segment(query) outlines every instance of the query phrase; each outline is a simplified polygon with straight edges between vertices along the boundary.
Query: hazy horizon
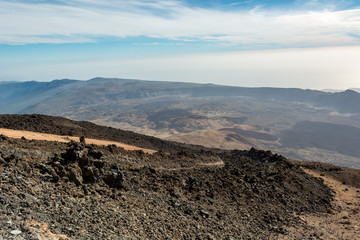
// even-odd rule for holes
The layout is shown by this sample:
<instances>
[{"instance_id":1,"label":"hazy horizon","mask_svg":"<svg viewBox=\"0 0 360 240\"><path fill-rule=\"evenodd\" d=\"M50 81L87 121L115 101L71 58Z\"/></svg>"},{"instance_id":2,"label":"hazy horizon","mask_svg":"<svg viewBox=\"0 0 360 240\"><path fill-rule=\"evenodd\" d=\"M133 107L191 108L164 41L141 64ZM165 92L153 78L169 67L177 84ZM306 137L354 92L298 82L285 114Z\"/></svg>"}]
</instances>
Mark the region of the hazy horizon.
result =
<instances>
[{"instance_id":1,"label":"hazy horizon","mask_svg":"<svg viewBox=\"0 0 360 240\"><path fill-rule=\"evenodd\" d=\"M34 0L24 1L20 0L8 1L0 0L0 75L0 81L50 81L54 79L90 79L97 76L151 80L209 83L249 87L292 87L310 89L337 89L360 88L360 2L351 0L337 1L312 0L304 1L265 1L255 0L239 1L223 0L201 1L179 0L136 0L132 1L98 0L86 1L78 0L60 1Z\"/></svg>"}]
</instances>

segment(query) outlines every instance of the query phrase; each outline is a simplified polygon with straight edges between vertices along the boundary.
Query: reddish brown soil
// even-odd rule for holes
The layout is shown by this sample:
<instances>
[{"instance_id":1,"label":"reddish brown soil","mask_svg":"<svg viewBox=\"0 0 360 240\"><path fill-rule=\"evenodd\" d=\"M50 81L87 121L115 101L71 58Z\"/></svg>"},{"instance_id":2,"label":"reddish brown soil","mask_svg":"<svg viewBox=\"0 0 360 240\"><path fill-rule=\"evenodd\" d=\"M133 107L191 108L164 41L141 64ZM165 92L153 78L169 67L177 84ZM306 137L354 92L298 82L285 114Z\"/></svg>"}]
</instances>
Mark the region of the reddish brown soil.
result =
<instances>
[{"instance_id":1,"label":"reddish brown soil","mask_svg":"<svg viewBox=\"0 0 360 240\"><path fill-rule=\"evenodd\" d=\"M330 176L328 176L313 170L305 169L305 172L315 177L323 179L325 184L331 187L335 195L333 203L334 207L332 209L328 209L326 213L315 213L299 216L303 224L289 228L290 232L288 236L281 236L281 239L307 239L309 238L327 240L337 240L358 239L360 235L360 189L358 188L346 185Z\"/></svg>"},{"instance_id":2,"label":"reddish brown soil","mask_svg":"<svg viewBox=\"0 0 360 240\"><path fill-rule=\"evenodd\" d=\"M8 137L15 138L25 138L31 140L38 140L51 141L62 142L79 141L79 137L68 136L64 136L52 134L32 132L31 131L17 130L8 129L0 128L0 134L1 134ZM157 151L146 149L122 143L113 141L101 140L97 139L87 138L86 141L88 144L103 145L105 146L110 145L115 145L119 147L123 148L126 150L141 150L147 153L153 153Z\"/></svg>"},{"instance_id":3,"label":"reddish brown soil","mask_svg":"<svg viewBox=\"0 0 360 240\"><path fill-rule=\"evenodd\" d=\"M331 177L339 181L345 185L351 186L353 187L360 188L360 170L358 169L351 169L337 166L330 164L318 162L309 162L293 161L294 163L299 165L303 167L304 168L318 172L319 174Z\"/></svg>"}]
</instances>

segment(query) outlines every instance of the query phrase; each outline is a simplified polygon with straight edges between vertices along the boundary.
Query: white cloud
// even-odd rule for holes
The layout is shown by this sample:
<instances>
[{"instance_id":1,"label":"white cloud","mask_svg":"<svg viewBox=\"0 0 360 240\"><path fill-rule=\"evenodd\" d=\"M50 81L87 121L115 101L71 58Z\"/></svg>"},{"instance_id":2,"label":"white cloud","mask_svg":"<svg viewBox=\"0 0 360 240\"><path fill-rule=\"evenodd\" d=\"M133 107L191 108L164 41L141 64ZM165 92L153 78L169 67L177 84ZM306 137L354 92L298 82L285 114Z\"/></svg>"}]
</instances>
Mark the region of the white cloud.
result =
<instances>
[{"instance_id":1,"label":"white cloud","mask_svg":"<svg viewBox=\"0 0 360 240\"><path fill-rule=\"evenodd\" d=\"M80 42L96 41L97 37L116 37L121 38L137 36L142 36L171 39L192 39L208 41L228 45L271 45L275 44L289 47L349 45L356 45L360 43L359 39L353 36L360 33L360 9L337 11L333 10L311 11L279 11L259 9L254 9L250 11L222 11L213 9L191 8L178 1L135 0L131 1L99 0L79 0L61 1L67 4L57 4L9 1L0 1L0 43L7 44Z\"/></svg>"}]
</instances>

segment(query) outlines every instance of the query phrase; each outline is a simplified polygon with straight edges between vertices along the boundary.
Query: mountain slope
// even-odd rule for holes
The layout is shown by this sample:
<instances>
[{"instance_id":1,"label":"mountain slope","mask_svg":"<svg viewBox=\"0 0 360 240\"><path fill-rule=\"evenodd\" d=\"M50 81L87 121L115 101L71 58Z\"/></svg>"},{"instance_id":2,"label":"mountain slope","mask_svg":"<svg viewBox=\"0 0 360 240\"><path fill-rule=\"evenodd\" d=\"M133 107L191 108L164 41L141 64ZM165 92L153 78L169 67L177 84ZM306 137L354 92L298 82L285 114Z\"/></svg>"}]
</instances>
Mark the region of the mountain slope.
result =
<instances>
[{"instance_id":1,"label":"mountain slope","mask_svg":"<svg viewBox=\"0 0 360 240\"><path fill-rule=\"evenodd\" d=\"M306 90L290 88L250 88L227 86L222 86L211 84L201 84L170 82L147 81L123 79L115 79L95 78L84 82L72 80L56 80L49 83L43 82L3 83L0 92L2 94L1 101L9 102L12 101L24 107L22 97L27 98L31 97L36 94L48 93L43 97L34 99L33 104L27 104L36 106L20 109L20 107L15 107L25 113L45 113L40 111L41 107L50 104L61 107L65 107L72 103L76 105L83 105L96 104L124 99L145 98L152 97L184 95L194 97L240 96L258 99L272 99L278 101L283 101L306 102L315 104L319 106L332 107L339 112L354 113L360 113L358 105L360 98L360 94L350 90L342 93L328 93L312 90ZM62 100L60 105L55 102ZM64 85L68 85L68 88L63 88ZM6 109L0 111L6 113ZM49 91L55 89L57 91Z\"/></svg>"},{"instance_id":2,"label":"mountain slope","mask_svg":"<svg viewBox=\"0 0 360 240\"><path fill-rule=\"evenodd\" d=\"M339 112L342 113L360 113L359 94L358 92L351 90L345 90L347 91L330 94L324 94L317 97L316 101L316 105L321 106L326 106L331 107L335 109Z\"/></svg>"},{"instance_id":3,"label":"mountain slope","mask_svg":"<svg viewBox=\"0 0 360 240\"><path fill-rule=\"evenodd\" d=\"M223 239L278 239L282 237L292 236L287 228L303 226L302 236L309 236L314 233L301 219L300 215L337 210L331 206L332 196L331 191L322 181L307 174L298 166L279 155L253 149L249 151L235 151L215 150L183 145L180 152L175 149L178 144L148 137L141 135L128 133L139 143L153 144L157 142L169 147L150 155L140 151L126 151L115 146L97 146L73 142L65 143L15 139L0 136L0 203L0 235L6 239L15 235L19 238L38 238L45 233L76 239ZM31 130L40 127L42 131L51 133L70 132L88 136L98 134L110 138L123 138L121 130L107 130L102 127L84 123L57 118L35 115L23 116L2 116L10 121L6 125Z\"/></svg>"},{"instance_id":4,"label":"mountain slope","mask_svg":"<svg viewBox=\"0 0 360 240\"><path fill-rule=\"evenodd\" d=\"M89 138L93 138L114 141L118 141L127 144L158 150L183 150L185 145L173 142L169 142L150 136L146 136L132 132L109 127L99 126L89 122L82 121L80 122L60 117L55 117L43 115L0 115L0 128L5 128L17 130L23 130L53 134L62 135L79 136L84 136ZM193 146L194 149L203 149L199 146ZM191 147L187 145L186 149L191 149Z\"/></svg>"},{"instance_id":5,"label":"mountain slope","mask_svg":"<svg viewBox=\"0 0 360 240\"><path fill-rule=\"evenodd\" d=\"M315 147L330 150L335 150L342 154L349 155L360 158L360 128L336 124L307 121L303 121L305 122L300 122L294 125L292 129L286 130L282 133L281 141L284 147L304 148L308 148Z\"/></svg>"},{"instance_id":6,"label":"mountain slope","mask_svg":"<svg viewBox=\"0 0 360 240\"><path fill-rule=\"evenodd\" d=\"M306 148L286 144L284 132L292 129L295 124L307 121L340 125L360 128L360 93L349 90L344 92L330 93L320 91L296 89L266 88L251 88L175 82L141 81L143 80L94 78L88 81L59 80L48 83L35 83L37 82L3 84L0 88L4 95L0 103L0 112L35 113L66 117L71 119L90 121L97 124L129 130L144 134L181 142L189 142L214 147L230 149L248 149L252 147L271 150L296 159L324 161L331 163L354 168L360 168L359 156L348 151L342 151L343 147L332 146L329 141L317 142ZM347 142L350 149L355 149L359 146L356 141ZM321 137L313 133L312 140L321 141ZM14 89L6 95L6 89Z\"/></svg>"},{"instance_id":7,"label":"mountain slope","mask_svg":"<svg viewBox=\"0 0 360 240\"><path fill-rule=\"evenodd\" d=\"M74 80L55 80L51 82L38 82L34 81L28 82L2 83L0 90L0 113L16 113L31 105L36 104L54 96L77 86L81 82Z\"/></svg>"}]
</instances>

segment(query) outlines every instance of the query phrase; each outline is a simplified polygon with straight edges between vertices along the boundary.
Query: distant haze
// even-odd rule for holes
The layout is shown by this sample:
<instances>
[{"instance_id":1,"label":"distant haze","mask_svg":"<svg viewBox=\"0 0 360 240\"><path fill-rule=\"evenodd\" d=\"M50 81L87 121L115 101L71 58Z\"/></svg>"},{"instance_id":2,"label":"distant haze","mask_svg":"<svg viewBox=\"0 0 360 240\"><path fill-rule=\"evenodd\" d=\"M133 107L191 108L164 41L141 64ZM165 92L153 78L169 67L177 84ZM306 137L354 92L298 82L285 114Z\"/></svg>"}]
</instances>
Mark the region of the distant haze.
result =
<instances>
[{"instance_id":1,"label":"distant haze","mask_svg":"<svg viewBox=\"0 0 360 240\"><path fill-rule=\"evenodd\" d=\"M15 66L8 64L0 66L0 80L15 80L22 81L29 80L48 81L63 78L88 79L96 76L147 79L151 80L211 83L240 86L259 87L291 87L317 89L337 89L360 88L360 47L331 47L326 48L291 49L281 50L270 50L235 52L209 53L165 56L157 57L144 57L122 58L110 60L90 60L86 61L37 63L21 66Z\"/></svg>"}]
</instances>

